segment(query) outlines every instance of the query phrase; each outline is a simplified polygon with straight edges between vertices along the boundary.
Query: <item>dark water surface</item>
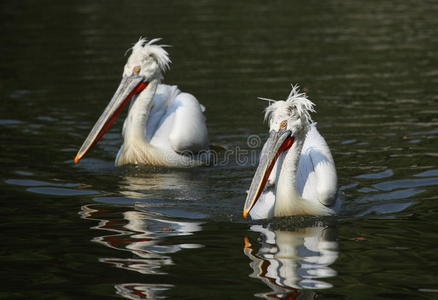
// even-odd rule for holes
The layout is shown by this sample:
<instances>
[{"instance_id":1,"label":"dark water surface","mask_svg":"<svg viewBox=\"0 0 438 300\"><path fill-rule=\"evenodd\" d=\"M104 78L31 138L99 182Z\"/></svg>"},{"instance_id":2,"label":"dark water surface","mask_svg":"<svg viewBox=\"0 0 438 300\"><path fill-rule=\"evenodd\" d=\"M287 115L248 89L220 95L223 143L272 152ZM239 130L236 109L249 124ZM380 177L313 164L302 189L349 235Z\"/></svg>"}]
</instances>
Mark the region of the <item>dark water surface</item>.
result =
<instances>
[{"instance_id":1,"label":"dark water surface","mask_svg":"<svg viewBox=\"0 0 438 300\"><path fill-rule=\"evenodd\" d=\"M0 299L254 299L438 299L438 54L438 3L434 1L177 1L5 1L1 3L0 52L1 144ZM234 157L222 166L192 170L175 170L128 167L115 169L113 162L121 141L119 121L97 147L78 166L71 163L74 155L115 90L126 58L123 54L140 36L163 37L174 64L164 79L195 95L206 107L211 142L235 149L259 151L246 143L250 135L266 137L267 127L261 119L265 103L255 99L259 96L282 99L289 93L290 83L299 83L318 106L314 117L332 149L344 198L343 214L335 219L292 218L252 224L240 218L243 202L255 168L253 161L240 162Z\"/></svg>"}]
</instances>

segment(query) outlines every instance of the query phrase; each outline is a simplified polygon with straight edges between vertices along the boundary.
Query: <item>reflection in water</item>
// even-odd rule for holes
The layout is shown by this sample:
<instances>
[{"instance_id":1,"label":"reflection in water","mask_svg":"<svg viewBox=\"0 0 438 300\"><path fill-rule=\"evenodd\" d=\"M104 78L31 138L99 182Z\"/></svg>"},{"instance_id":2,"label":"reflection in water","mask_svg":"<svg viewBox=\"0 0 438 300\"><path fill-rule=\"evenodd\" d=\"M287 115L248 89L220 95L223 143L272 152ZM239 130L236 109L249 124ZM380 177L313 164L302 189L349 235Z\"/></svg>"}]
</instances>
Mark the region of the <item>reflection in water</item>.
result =
<instances>
[{"instance_id":1,"label":"reflection in water","mask_svg":"<svg viewBox=\"0 0 438 300\"><path fill-rule=\"evenodd\" d=\"M158 296L159 292L164 291L170 289L173 285L160 284L156 284L152 285L148 284L143 284L133 283L131 284L119 284L115 286L118 294L128 299L135 299L133 300L142 299L162 299L166 297Z\"/></svg>"},{"instance_id":2,"label":"reflection in water","mask_svg":"<svg viewBox=\"0 0 438 300\"><path fill-rule=\"evenodd\" d=\"M193 189L193 186L202 187L204 178L200 176L194 176L188 172L176 172L174 173L142 173L141 176L125 176L120 183L120 191L123 196L135 199L143 199L148 196L156 196L160 198L163 196L161 192L173 192L177 194L179 200L187 200L198 199L202 196L193 194L196 191L202 190L201 188Z\"/></svg>"},{"instance_id":3,"label":"reflection in water","mask_svg":"<svg viewBox=\"0 0 438 300\"><path fill-rule=\"evenodd\" d=\"M245 245L244 252L252 261L250 265L254 271L250 276L261 280L272 289L272 292L255 295L268 299L313 299L316 295L313 289L323 289L332 287L332 285L322 280L322 278L332 277L336 275L336 271L329 266L336 261L338 255L335 229L319 224L315 224L315 226L299 228L292 230L277 230L271 229L269 225L265 227L261 225L253 225L250 229L255 232L259 232L261 244L258 250L254 249L249 241L245 236Z\"/></svg>"},{"instance_id":4,"label":"reflection in water","mask_svg":"<svg viewBox=\"0 0 438 300\"><path fill-rule=\"evenodd\" d=\"M121 211L123 218L120 218L120 213L117 211L112 211L110 207L104 207L97 205L86 205L82 207L81 214L83 218L93 220L99 221L99 224L91 229L109 231L113 233L96 237L91 241L93 241L114 249L134 254L128 258L124 257L110 257L100 258L99 261L114 265L115 267L137 272L143 274L165 274L161 267L174 264L170 255L183 249L197 248L204 247L199 244L170 244L168 238L178 236L189 235L201 230L201 222L183 221L170 220L163 216L156 213L142 212L134 210ZM124 283L115 285L117 293L129 299L158 299L157 293L170 289L173 285L165 284Z\"/></svg>"},{"instance_id":5,"label":"reflection in water","mask_svg":"<svg viewBox=\"0 0 438 300\"><path fill-rule=\"evenodd\" d=\"M183 209L187 205L190 209L199 204L199 200L205 200L208 190L207 177L202 174L203 170L194 171L188 170L177 170L172 172L168 170L153 170L149 169L132 167L124 169L126 173L116 184L118 188L116 193L103 194L92 199L98 202L117 204L123 204L143 206L150 208L154 206L159 208L168 207ZM183 211L175 217L192 218L192 215L185 215ZM175 201L180 201L177 206Z\"/></svg>"}]
</instances>

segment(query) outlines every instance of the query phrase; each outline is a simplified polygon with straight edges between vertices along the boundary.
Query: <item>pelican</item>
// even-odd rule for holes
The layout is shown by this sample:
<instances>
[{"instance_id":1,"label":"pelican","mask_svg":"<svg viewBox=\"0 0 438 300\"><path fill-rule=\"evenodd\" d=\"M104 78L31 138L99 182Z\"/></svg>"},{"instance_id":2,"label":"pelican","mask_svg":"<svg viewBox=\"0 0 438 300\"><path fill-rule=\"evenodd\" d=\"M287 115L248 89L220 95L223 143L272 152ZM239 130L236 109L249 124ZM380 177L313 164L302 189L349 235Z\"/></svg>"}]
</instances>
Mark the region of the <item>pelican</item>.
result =
<instances>
[{"instance_id":1,"label":"pelican","mask_svg":"<svg viewBox=\"0 0 438 300\"><path fill-rule=\"evenodd\" d=\"M102 137L107 131L126 105L131 102L130 109L122 127L123 143L117 155L115 162L116 166L131 164L145 164L157 166L182 167L193 167L205 164L207 155L201 155L207 153L208 147L208 136L205 118L203 114L205 109L193 95L181 92L176 86L161 84L164 72L169 69L170 60L168 54L163 48L165 46L154 44L161 39L148 40L141 38L135 44L124 68L121 82L113 97L94 126L73 161L77 163Z\"/></svg>"},{"instance_id":2,"label":"pelican","mask_svg":"<svg viewBox=\"0 0 438 300\"><path fill-rule=\"evenodd\" d=\"M339 207L339 202L336 197L337 191L337 176L334 162L329 148L324 138L321 136L311 118L310 113L314 111L314 103L307 99L306 93L300 93L298 85L293 87L286 101L277 101L261 98L263 100L268 100L270 104L265 110L265 119L269 119L270 134L262 149L260 161L250 186L244 206L243 217L247 218L248 214L254 219L296 215L334 215Z\"/></svg>"}]
</instances>

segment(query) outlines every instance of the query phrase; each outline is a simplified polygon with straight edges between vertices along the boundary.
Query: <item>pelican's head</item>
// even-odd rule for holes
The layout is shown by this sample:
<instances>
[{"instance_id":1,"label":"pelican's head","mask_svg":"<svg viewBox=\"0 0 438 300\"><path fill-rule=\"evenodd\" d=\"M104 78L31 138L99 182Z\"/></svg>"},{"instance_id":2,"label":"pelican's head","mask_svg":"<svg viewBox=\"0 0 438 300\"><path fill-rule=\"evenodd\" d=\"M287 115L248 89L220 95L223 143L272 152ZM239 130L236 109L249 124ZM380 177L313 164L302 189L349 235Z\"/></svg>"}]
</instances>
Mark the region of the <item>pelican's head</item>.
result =
<instances>
[{"instance_id":1,"label":"pelican's head","mask_svg":"<svg viewBox=\"0 0 438 300\"><path fill-rule=\"evenodd\" d=\"M154 80L161 80L164 72L169 68L170 60L167 52L163 49L164 45L158 45L154 44L161 39L155 39L148 41L146 39L140 38L132 48L132 52L128 59L124 69L122 79L116 92L113 97L96 123L78 152L74 160L76 164L90 150L92 146L96 144L109 129L112 124L120 114L124 107L134 98L139 94Z\"/></svg>"},{"instance_id":2,"label":"pelican's head","mask_svg":"<svg viewBox=\"0 0 438 300\"><path fill-rule=\"evenodd\" d=\"M307 133L312 122L310 113L314 111L314 103L307 98L305 93L299 93L299 86L292 86L292 89L287 99L278 101L262 98L260 99L270 101L270 105L266 109L264 118L269 120L270 134L263 147L260 157L260 161L250 187L244 207L243 216L246 218L263 191L268 180L271 172L277 160L282 153L288 151L297 140L303 141Z\"/></svg>"},{"instance_id":3,"label":"pelican's head","mask_svg":"<svg viewBox=\"0 0 438 300\"><path fill-rule=\"evenodd\" d=\"M170 60L167 51L162 47L166 47L163 45L156 45L155 43L161 39L153 39L149 41L141 37L138 42L131 48L132 52L127 61L126 65L124 66L123 77L129 77L133 75L143 76L145 81L150 81L155 78L162 79L162 74L169 68Z\"/></svg>"},{"instance_id":4,"label":"pelican's head","mask_svg":"<svg viewBox=\"0 0 438 300\"><path fill-rule=\"evenodd\" d=\"M312 121L310 113L314 111L314 103L307 98L305 93L299 93L299 86L292 86L292 89L287 99L283 101L276 101L267 99L271 104L265 109L265 119L269 120L270 131L278 132L282 131L285 132L289 132L291 137L298 138L305 136Z\"/></svg>"}]
</instances>

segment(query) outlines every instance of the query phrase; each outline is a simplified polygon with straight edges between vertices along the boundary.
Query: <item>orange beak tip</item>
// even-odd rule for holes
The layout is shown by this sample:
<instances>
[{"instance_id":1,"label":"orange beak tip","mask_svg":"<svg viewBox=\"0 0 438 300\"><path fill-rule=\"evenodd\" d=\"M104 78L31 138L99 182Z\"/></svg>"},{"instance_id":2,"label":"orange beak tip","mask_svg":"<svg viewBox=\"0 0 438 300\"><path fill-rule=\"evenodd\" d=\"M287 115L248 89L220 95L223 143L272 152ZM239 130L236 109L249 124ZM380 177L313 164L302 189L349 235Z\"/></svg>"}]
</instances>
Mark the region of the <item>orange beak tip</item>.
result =
<instances>
[{"instance_id":1,"label":"orange beak tip","mask_svg":"<svg viewBox=\"0 0 438 300\"><path fill-rule=\"evenodd\" d=\"M79 155L78 157L77 155L74 159L74 163L76 164L79 163L80 159Z\"/></svg>"},{"instance_id":2,"label":"orange beak tip","mask_svg":"<svg viewBox=\"0 0 438 300\"><path fill-rule=\"evenodd\" d=\"M247 219L248 215L248 211L245 210L243 213L243 218Z\"/></svg>"},{"instance_id":3,"label":"orange beak tip","mask_svg":"<svg viewBox=\"0 0 438 300\"><path fill-rule=\"evenodd\" d=\"M245 236L244 239L244 248L250 248L252 245L249 240L248 237Z\"/></svg>"}]
</instances>

